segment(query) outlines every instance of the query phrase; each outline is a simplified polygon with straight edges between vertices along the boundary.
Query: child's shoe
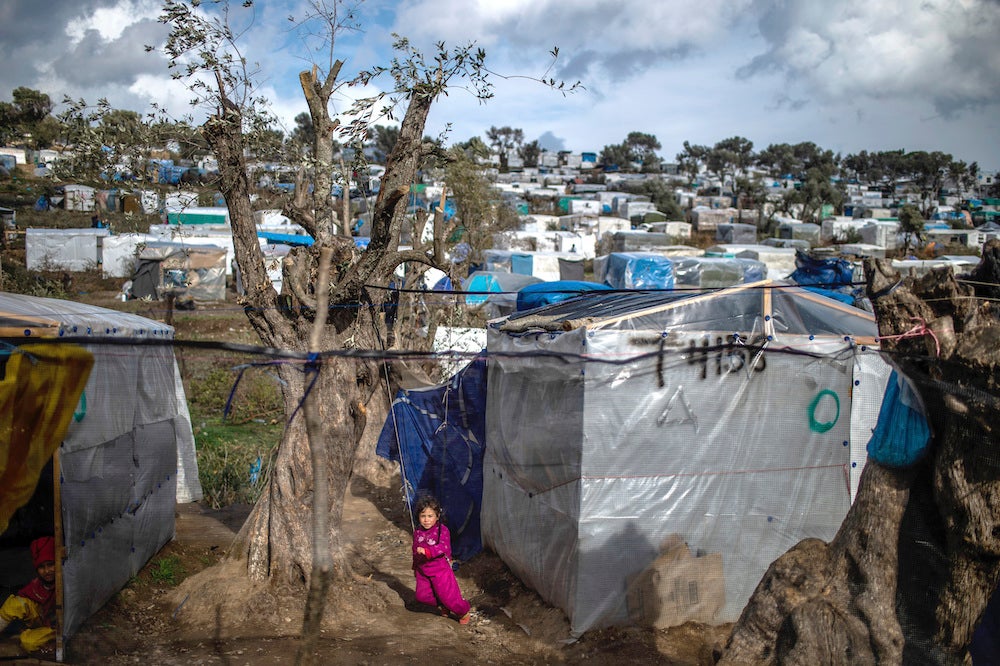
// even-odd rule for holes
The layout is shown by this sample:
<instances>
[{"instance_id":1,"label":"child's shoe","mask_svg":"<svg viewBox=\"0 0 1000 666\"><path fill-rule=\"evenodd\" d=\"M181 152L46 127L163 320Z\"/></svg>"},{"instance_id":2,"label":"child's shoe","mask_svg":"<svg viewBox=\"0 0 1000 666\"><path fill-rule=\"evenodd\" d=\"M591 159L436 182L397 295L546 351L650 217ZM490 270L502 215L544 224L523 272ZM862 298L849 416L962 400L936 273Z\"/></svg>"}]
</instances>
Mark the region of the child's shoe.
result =
<instances>
[{"instance_id":1,"label":"child's shoe","mask_svg":"<svg viewBox=\"0 0 1000 666\"><path fill-rule=\"evenodd\" d=\"M449 617L450 613L449 612L446 608L442 606L438 606L438 611L441 617Z\"/></svg>"},{"instance_id":2,"label":"child's shoe","mask_svg":"<svg viewBox=\"0 0 1000 666\"><path fill-rule=\"evenodd\" d=\"M461 617L458 621L460 625L465 625L469 624L471 612L467 612L466 614Z\"/></svg>"}]
</instances>

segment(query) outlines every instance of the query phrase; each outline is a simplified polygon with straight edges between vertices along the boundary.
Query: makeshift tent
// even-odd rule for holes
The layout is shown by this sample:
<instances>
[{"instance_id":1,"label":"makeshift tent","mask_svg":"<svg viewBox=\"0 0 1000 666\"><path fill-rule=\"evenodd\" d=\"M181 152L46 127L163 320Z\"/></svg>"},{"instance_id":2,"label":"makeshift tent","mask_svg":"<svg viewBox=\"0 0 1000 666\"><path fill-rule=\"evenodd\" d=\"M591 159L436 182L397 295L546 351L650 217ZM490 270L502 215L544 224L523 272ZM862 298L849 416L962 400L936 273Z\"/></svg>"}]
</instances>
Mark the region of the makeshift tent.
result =
<instances>
[{"instance_id":1,"label":"makeshift tent","mask_svg":"<svg viewBox=\"0 0 1000 666\"><path fill-rule=\"evenodd\" d=\"M8 507L10 489L46 487L39 479L50 457L48 506L54 507L44 525L25 521L30 505L13 514L5 539L14 531L23 536L20 546L43 533L54 534L57 544L57 588L63 597L59 636L64 640L135 575L174 534L175 502L201 499L189 413L172 347L173 328L132 314L72 302L0 293L0 335L12 347L4 357L6 370L0 385L8 421L0 464L0 506ZM12 500L15 505L24 502L23 491ZM29 459L30 465L10 464Z\"/></svg>"},{"instance_id":2,"label":"makeshift tent","mask_svg":"<svg viewBox=\"0 0 1000 666\"><path fill-rule=\"evenodd\" d=\"M82 211L93 211L95 207L95 188L89 186L77 184L70 184L63 187L65 197L63 205L65 210Z\"/></svg>"},{"instance_id":3,"label":"makeshift tent","mask_svg":"<svg viewBox=\"0 0 1000 666\"><path fill-rule=\"evenodd\" d=\"M465 304L482 306L488 318L506 315L516 310L517 291L528 285L543 282L539 278L519 274L500 272L476 271L469 275L467 279L463 281L463 289L468 292L473 292L465 296Z\"/></svg>"},{"instance_id":4,"label":"makeshift tent","mask_svg":"<svg viewBox=\"0 0 1000 666\"><path fill-rule=\"evenodd\" d=\"M594 291L609 291L611 287L593 282L562 280L563 281L544 282L526 286L519 290L517 297L517 311L527 310L567 300Z\"/></svg>"},{"instance_id":5,"label":"makeshift tent","mask_svg":"<svg viewBox=\"0 0 1000 666\"><path fill-rule=\"evenodd\" d=\"M672 289L674 285L674 270L672 260L654 252L615 252L596 259L594 265L595 278L614 289Z\"/></svg>"},{"instance_id":6,"label":"makeshift tent","mask_svg":"<svg viewBox=\"0 0 1000 666\"><path fill-rule=\"evenodd\" d=\"M655 251L613 253L595 259L594 268L595 278L616 289L672 289L676 287L720 288L763 280L767 274L767 266L757 259L733 257L683 256L666 257Z\"/></svg>"},{"instance_id":7,"label":"makeshift tent","mask_svg":"<svg viewBox=\"0 0 1000 666\"><path fill-rule=\"evenodd\" d=\"M796 268L796 252L793 248L776 247L760 244L745 244L727 243L713 246L707 249L705 253L717 253L727 256L759 260L767 267L765 277L769 279L786 279Z\"/></svg>"},{"instance_id":8,"label":"makeshift tent","mask_svg":"<svg viewBox=\"0 0 1000 666\"><path fill-rule=\"evenodd\" d=\"M198 225L173 225L169 224L155 225L150 225L149 233L164 242L178 243L191 246L203 245L220 247L226 250L225 267L226 275L232 275L235 262L235 248L231 226L205 223Z\"/></svg>"},{"instance_id":9,"label":"makeshift tent","mask_svg":"<svg viewBox=\"0 0 1000 666\"><path fill-rule=\"evenodd\" d=\"M579 267L575 272L582 275L584 255L577 252L513 252L509 257L511 273L532 276L545 281L564 279L563 272L574 272L572 264L576 263Z\"/></svg>"},{"instance_id":10,"label":"makeshift tent","mask_svg":"<svg viewBox=\"0 0 1000 666\"><path fill-rule=\"evenodd\" d=\"M763 280L767 275L767 267L762 261L748 258L710 257L679 257L673 258L674 265L675 283L677 287L721 288Z\"/></svg>"},{"instance_id":11,"label":"makeshift tent","mask_svg":"<svg viewBox=\"0 0 1000 666\"><path fill-rule=\"evenodd\" d=\"M488 329L487 451L484 459L483 538L519 578L568 614L574 634L608 625L735 621L770 562L805 537L832 538L850 506L866 456L865 447L875 424L889 368L871 347L878 330L871 314L793 286L764 282L706 293L680 291L592 294L493 322Z\"/></svg>"},{"instance_id":12,"label":"makeshift tent","mask_svg":"<svg viewBox=\"0 0 1000 666\"><path fill-rule=\"evenodd\" d=\"M756 244L757 240L757 226L752 224L730 223L725 223L717 225L715 237L717 242L729 244Z\"/></svg>"},{"instance_id":13,"label":"makeshift tent","mask_svg":"<svg viewBox=\"0 0 1000 666\"><path fill-rule=\"evenodd\" d=\"M169 292L188 295L197 300L224 300L226 285L226 249L214 246L190 245L182 243L152 242L144 245L138 255L130 293L133 298L161 299Z\"/></svg>"},{"instance_id":14,"label":"makeshift tent","mask_svg":"<svg viewBox=\"0 0 1000 666\"><path fill-rule=\"evenodd\" d=\"M125 233L107 236L101 238L102 266L102 278L127 278L132 276L135 271L137 256L144 243L154 242L158 239L150 234L132 233Z\"/></svg>"},{"instance_id":15,"label":"makeshift tent","mask_svg":"<svg viewBox=\"0 0 1000 666\"><path fill-rule=\"evenodd\" d=\"M406 498L412 513L417 497L423 493L432 494L441 502L446 522L451 532L453 557L464 561L481 550L480 521L483 479L482 463L485 437L486 361L480 358L471 363L445 383L421 389L403 389L398 392L377 442L376 453L380 456L400 463Z\"/></svg>"},{"instance_id":16,"label":"makeshift tent","mask_svg":"<svg viewBox=\"0 0 1000 666\"><path fill-rule=\"evenodd\" d=\"M109 235L109 230L105 228L79 228L63 229L41 228L27 228L25 234L26 266L28 270L64 270L74 272L80 272L96 269L102 260L100 239Z\"/></svg>"}]
</instances>

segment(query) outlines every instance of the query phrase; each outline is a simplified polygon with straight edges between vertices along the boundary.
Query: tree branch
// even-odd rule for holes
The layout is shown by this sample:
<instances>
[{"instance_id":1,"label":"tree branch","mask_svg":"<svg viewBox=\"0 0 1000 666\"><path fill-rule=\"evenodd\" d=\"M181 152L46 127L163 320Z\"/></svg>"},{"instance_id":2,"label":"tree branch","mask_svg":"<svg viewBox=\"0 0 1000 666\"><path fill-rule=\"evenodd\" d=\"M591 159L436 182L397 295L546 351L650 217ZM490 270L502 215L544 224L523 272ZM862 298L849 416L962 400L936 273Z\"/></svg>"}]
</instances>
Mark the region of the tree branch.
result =
<instances>
[{"instance_id":1,"label":"tree branch","mask_svg":"<svg viewBox=\"0 0 1000 666\"><path fill-rule=\"evenodd\" d=\"M316 309L317 300L307 292L308 276L308 263L303 257L291 252L283 261L283 282L299 302L309 308Z\"/></svg>"}]
</instances>

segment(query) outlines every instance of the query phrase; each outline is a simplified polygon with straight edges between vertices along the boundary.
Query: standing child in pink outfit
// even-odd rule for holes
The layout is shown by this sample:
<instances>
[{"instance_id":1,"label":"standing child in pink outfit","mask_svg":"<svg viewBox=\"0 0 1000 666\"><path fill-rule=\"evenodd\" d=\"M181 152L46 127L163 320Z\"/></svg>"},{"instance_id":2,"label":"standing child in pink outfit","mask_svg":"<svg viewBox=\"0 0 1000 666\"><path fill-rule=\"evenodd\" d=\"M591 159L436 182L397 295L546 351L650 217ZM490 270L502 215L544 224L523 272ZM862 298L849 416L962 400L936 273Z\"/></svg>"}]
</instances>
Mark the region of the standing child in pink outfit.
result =
<instances>
[{"instance_id":1,"label":"standing child in pink outfit","mask_svg":"<svg viewBox=\"0 0 1000 666\"><path fill-rule=\"evenodd\" d=\"M413 543L413 565L416 581L416 601L431 606L437 606L442 615L446 616L450 613L458 617L459 624L468 624L470 615L470 604L463 597L451 566L451 546L449 529L440 522L441 512L440 502L430 496L423 496L417 500L416 509L419 524L415 529Z\"/></svg>"}]
</instances>

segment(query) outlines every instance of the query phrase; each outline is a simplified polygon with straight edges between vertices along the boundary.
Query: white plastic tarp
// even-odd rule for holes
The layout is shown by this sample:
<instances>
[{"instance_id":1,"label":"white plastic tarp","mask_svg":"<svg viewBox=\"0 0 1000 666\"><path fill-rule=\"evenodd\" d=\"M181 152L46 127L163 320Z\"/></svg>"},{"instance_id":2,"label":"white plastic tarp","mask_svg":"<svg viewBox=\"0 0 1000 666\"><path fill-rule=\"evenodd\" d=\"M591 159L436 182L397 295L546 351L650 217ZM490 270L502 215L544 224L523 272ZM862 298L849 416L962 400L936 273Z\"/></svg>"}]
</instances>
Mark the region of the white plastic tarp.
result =
<instances>
[{"instance_id":1,"label":"white plastic tarp","mask_svg":"<svg viewBox=\"0 0 1000 666\"><path fill-rule=\"evenodd\" d=\"M596 316L600 306L587 305L595 321L567 332L488 331L489 375L482 529L484 540L524 581L569 615L574 635L592 628L632 623L627 590L631 580L654 562L670 539L681 538L693 554L721 558L721 581L697 580L707 588L716 582L725 590L711 622L735 621L770 562L805 537L832 538L847 512L865 456L864 449L876 419L889 367L862 340L877 334L871 315L797 289L768 297L749 288L728 301L705 296L614 294L614 303L654 297L668 300L639 314L611 313L606 320ZM717 348L738 332L746 342L770 340L763 354L749 347ZM574 321L573 303L549 308ZM862 339L840 334L852 328ZM684 297L690 306L669 305Z\"/></svg>"},{"instance_id":2,"label":"white plastic tarp","mask_svg":"<svg viewBox=\"0 0 1000 666\"><path fill-rule=\"evenodd\" d=\"M795 248L783 248L753 243L749 244L722 244L710 247L706 252L717 252L731 255L735 257L754 259L763 262L767 269L767 278L776 280L786 278L796 270L795 258L796 254Z\"/></svg>"},{"instance_id":3,"label":"white plastic tarp","mask_svg":"<svg viewBox=\"0 0 1000 666\"><path fill-rule=\"evenodd\" d=\"M201 225L184 225L166 224L164 225L150 225L150 234L155 236L161 241L193 246L216 246L224 249L226 253L225 270L227 276L232 275L235 256L234 244L231 227L224 225L207 224Z\"/></svg>"},{"instance_id":4,"label":"white plastic tarp","mask_svg":"<svg viewBox=\"0 0 1000 666\"><path fill-rule=\"evenodd\" d=\"M26 269L31 270L63 270L73 272L80 272L96 269L101 261L101 256L99 239L109 235L109 229L80 228L75 229L28 228L25 233L26 255Z\"/></svg>"},{"instance_id":5,"label":"white plastic tarp","mask_svg":"<svg viewBox=\"0 0 1000 666\"><path fill-rule=\"evenodd\" d=\"M63 633L66 638L134 576L174 534L174 506L178 497L191 501L201 497L190 419L171 344L174 330L158 321L80 303L0 293L0 312L35 318L34 335L93 339L83 346L94 355L94 364L73 420L59 450L63 538L66 558L63 565ZM167 344L99 344L102 338L162 341Z\"/></svg>"},{"instance_id":6,"label":"white plastic tarp","mask_svg":"<svg viewBox=\"0 0 1000 666\"><path fill-rule=\"evenodd\" d=\"M156 237L149 234L130 233L105 236L101 239L102 253L102 276L106 278L128 278L133 275L135 268L137 255L141 247L146 243L156 241Z\"/></svg>"}]
</instances>

